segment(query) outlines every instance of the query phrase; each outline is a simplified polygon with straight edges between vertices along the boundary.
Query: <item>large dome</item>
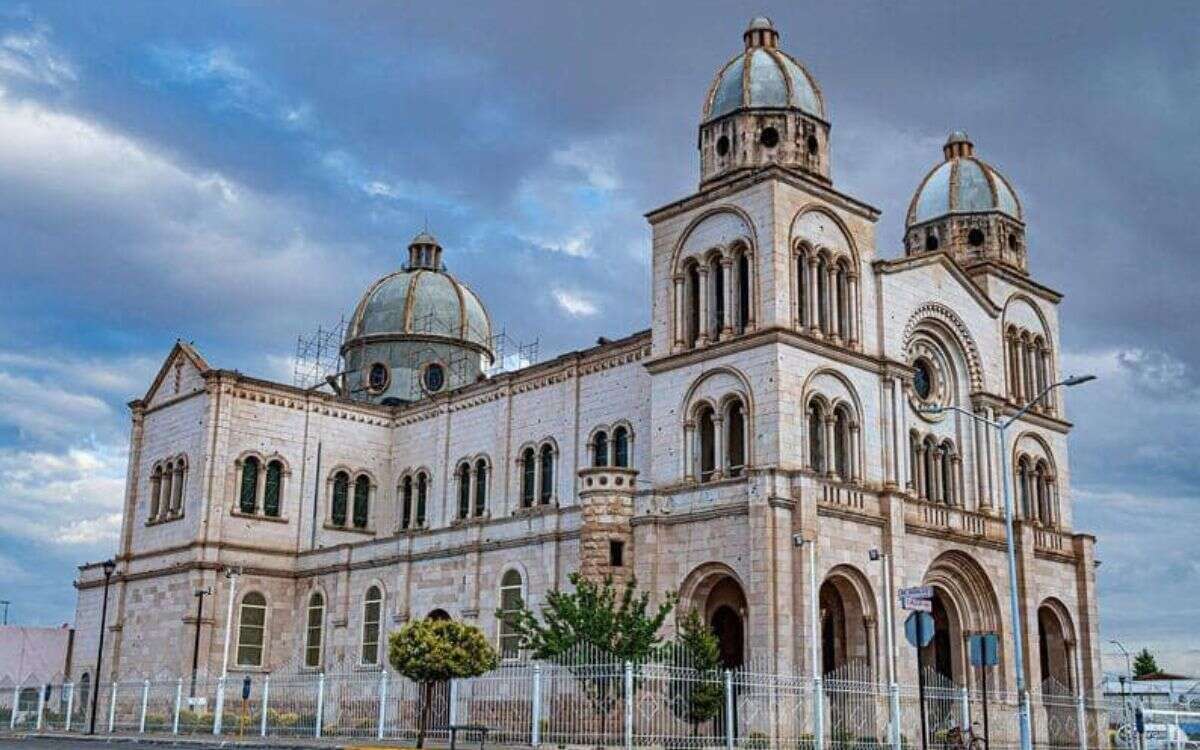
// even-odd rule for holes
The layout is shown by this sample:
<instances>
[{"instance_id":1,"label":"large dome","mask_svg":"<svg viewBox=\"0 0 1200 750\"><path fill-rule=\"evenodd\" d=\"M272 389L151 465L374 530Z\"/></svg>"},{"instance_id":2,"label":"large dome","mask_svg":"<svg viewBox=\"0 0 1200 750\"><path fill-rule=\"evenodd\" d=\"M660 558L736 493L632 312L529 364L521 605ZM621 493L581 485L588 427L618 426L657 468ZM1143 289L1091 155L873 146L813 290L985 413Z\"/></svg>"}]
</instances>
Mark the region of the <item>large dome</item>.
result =
<instances>
[{"instance_id":1,"label":"large dome","mask_svg":"<svg viewBox=\"0 0 1200 750\"><path fill-rule=\"evenodd\" d=\"M709 89L705 103L703 119L707 121L723 116L741 108L795 108L821 120L826 120L823 98L816 82L804 67L792 57L777 48L778 35L771 21L763 16L752 20L744 35L746 48L720 69Z\"/></svg>"},{"instance_id":2,"label":"large dome","mask_svg":"<svg viewBox=\"0 0 1200 750\"><path fill-rule=\"evenodd\" d=\"M390 405L414 401L439 392L468 385L484 375L487 365L493 362L491 322L483 303L471 289L447 273L441 261L442 248L431 234L422 231L409 245L409 261L403 269L389 274L372 284L359 301L347 326L341 351L345 361L343 394L355 399Z\"/></svg>"},{"instance_id":3,"label":"large dome","mask_svg":"<svg viewBox=\"0 0 1200 750\"><path fill-rule=\"evenodd\" d=\"M952 132L944 147L945 161L933 168L921 182L910 204L906 223L909 227L953 214L968 213L999 212L1019 221L1023 221L1021 206L1010 183L992 166L974 156L973 144L963 131Z\"/></svg>"}]
</instances>

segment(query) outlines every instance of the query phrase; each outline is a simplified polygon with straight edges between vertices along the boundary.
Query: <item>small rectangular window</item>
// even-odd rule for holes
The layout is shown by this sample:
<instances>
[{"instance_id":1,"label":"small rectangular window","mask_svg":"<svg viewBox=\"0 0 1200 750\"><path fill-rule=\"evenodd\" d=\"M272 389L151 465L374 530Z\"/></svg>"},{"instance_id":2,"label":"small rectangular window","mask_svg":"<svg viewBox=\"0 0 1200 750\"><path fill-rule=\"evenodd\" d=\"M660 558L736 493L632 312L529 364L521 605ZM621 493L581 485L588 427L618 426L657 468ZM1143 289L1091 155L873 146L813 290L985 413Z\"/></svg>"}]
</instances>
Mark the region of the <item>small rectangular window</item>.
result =
<instances>
[{"instance_id":1,"label":"small rectangular window","mask_svg":"<svg viewBox=\"0 0 1200 750\"><path fill-rule=\"evenodd\" d=\"M623 567L624 547L624 542L617 540L610 540L610 566L615 567Z\"/></svg>"}]
</instances>

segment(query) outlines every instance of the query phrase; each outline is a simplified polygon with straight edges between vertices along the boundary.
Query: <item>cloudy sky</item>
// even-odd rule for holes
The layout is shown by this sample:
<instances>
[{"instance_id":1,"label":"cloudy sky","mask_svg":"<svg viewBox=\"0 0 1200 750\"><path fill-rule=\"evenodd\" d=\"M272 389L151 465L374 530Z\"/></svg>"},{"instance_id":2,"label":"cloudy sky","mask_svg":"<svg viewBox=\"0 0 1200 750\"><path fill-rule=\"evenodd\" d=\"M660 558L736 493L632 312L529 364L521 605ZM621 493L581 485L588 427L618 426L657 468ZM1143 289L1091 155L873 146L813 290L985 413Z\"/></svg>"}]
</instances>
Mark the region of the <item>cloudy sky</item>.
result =
<instances>
[{"instance_id":1,"label":"cloudy sky","mask_svg":"<svg viewBox=\"0 0 1200 750\"><path fill-rule=\"evenodd\" d=\"M1026 206L1033 274L1063 293L1064 370L1093 371L1101 379L1069 396L1077 527L1098 533L1103 636L1156 649L1165 668L1200 671L1200 442L1200 273L1200 147L1200 7L1193 2L1117 3L709 3L652 3L237 3L0 3L0 519L0 598L11 600L14 622L56 624L73 617L72 566L114 550L126 461L127 401L140 395L176 336L191 340L217 365L290 382L297 334L337 321L371 280L399 264L407 240L427 221L447 247L447 264L487 299L495 319L517 339L539 339L543 357L647 326L649 241L642 213L694 190L698 177L696 127L703 94L715 70L738 50L747 18L763 11L776 19L786 49L806 62L823 87L831 117L834 184L882 209L879 253L897 256L906 204L950 128L967 128L981 153L1014 181Z\"/></svg>"}]
</instances>

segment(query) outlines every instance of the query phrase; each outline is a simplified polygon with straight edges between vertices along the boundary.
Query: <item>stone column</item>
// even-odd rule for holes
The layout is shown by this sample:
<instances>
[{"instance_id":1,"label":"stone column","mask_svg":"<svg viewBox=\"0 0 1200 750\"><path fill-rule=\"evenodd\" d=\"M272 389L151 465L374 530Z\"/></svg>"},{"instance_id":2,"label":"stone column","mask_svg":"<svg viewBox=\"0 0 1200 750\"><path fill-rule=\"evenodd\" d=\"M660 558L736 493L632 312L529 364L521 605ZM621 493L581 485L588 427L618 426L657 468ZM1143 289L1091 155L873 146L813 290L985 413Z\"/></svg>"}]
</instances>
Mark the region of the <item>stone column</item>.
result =
<instances>
[{"instance_id":1,"label":"stone column","mask_svg":"<svg viewBox=\"0 0 1200 750\"><path fill-rule=\"evenodd\" d=\"M673 345L676 350L682 350L685 344L685 325L686 307L684 298L685 280L683 276L679 275L673 278L674 297L673 302Z\"/></svg>"},{"instance_id":2,"label":"stone column","mask_svg":"<svg viewBox=\"0 0 1200 750\"><path fill-rule=\"evenodd\" d=\"M695 422L689 419L684 425L684 444L683 457L684 469L683 473L684 479L690 481L694 480L696 476L694 467L695 463L694 457L695 443Z\"/></svg>"},{"instance_id":3,"label":"stone column","mask_svg":"<svg viewBox=\"0 0 1200 750\"><path fill-rule=\"evenodd\" d=\"M722 275L724 300L722 320L720 322L720 335L722 339L732 336L733 330L733 322L735 313L734 306L734 285L732 281L732 258L722 257L720 261L720 271Z\"/></svg>"},{"instance_id":4,"label":"stone column","mask_svg":"<svg viewBox=\"0 0 1200 750\"><path fill-rule=\"evenodd\" d=\"M850 425L849 451L850 455L850 475L847 479L856 483L861 480L863 473L859 444L859 424L856 422Z\"/></svg>"},{"instance_id":5,"label":"stone column","mask_svg":"<svg viewBox=\"0 0 1200 750\"><path fill-rule=\"evenodd\" d=\"M808 258L808 288L809 292L807 300L808 310L808 323L810 334L820 334L820 321L819 310L820 300L818 280L818 266L817 259L814 254Z\"/></svg>"},{"instance_id":6,"label":"stone column","mask_svg":"<svg viewBox=\"0 0 1200 750\"><path fill-rule=\"evenodd\" d=\"M707 345L711 340L715 340L715 336L710 338L709 283L707 266L702 266L698 268L699 282L699 334L698 341L700 345Z\"/></svg>"},{"instance_id":7,"label":"stone column","mask_svg":"<svg viewBox=\"0 0 1200 750\"><path fill-rule=\"evenodd\" d=\"M914 458L915 464L913 468L913 478L915 494L918 498L927 499L925 495L925 455L927 447L923 442L917 441Z\"/></svg>"},{"instance_id":8,"label":"stone column","mask_svg":"<svg viewBox=\"0 0 1200 750\"><path fill-rule=\"evenodd\" d=\"M835 264L831 263L826 267L827 287L826 303L827 309L827 318L830 336L835 342L840 341L839 299L839 291L837 281L837 272Z\"/></svg>"},{"instance_id":9,"label":"stone column","mask_svg":"<svg viewBox=\"0 0 1200 750\"><path fill-rule=\"evenodd\" d=\"M1025 351L1022 343L1019 338L1015 338L1013 343L1015 355L1014 360L1014 366L1013 393L1014 399L1019 405L1025 402L1025 385L1024 376L1025 366L1024 362L1025 356Z\"/></svg>"},{"instance_id":10,"label":"stone column","mask_svg":"<svg viewBox=\"0 0 1200 750\"><path fill-rule=\"evenodd\" d=\"M724 475L726 467L724 424L723 416L719 413L714 413L713 420L713 434L714 468L712 479L717 480L721 479Z\"/></svg>"},{"instance_id":11,"label":"stone column","mask_svg":"<svg viewBox=\"0 0 1200 750\"><path fill-rule=\"evenodd\" d=\"M897 483L897 475L894 458L894 454L898 447L895 443L896 434L894 417L892 411L892 389L893 377L885 374L882 379L881 399L882 421L882 439L883 451L882 455L884 486L888 488L895 487Z\"/></svg>"},{"instance_id":12,"label":"stone column","mask_svg":"<svg viewBox=\"0 0 1200 750\"><path fill-rule=\"evenodd\" d=\"M748 303L746 312L747 316L743 327L746 332L753 330L755 326L755 302L756 298L754 292L755 287L754 283L755 271L755 256L749 252L745 252L746 266L746 273L745 277L741 279L741 283L745 285Z\"/></svg>"},{"instance_id":13,"label":"stone column","mask_svg":"<svg viewBox=\"0 0 1200 750\"><path fill-rule=\"evenodd\" d=\"M943 475L942 463L945 458L943 450L937 446L932 449L932 455L933 459L931 463L932 476L930 476L933 493L929 500L935 502L941 502L944 498Z\"/></svg>"},{"instance_id":14,"label":"stone column","mask_svg":"<svg viewBox=\"0 0 1200 750\"><path fill-rule=\"evenodd\" d=\"M962 496L961 487L962 484L959 479L961 474L961 455L957 452L949 456L951 471L951 485L948 489L948 496L950 504L960 507L965 507L965 503Z\"/></svg>"},{"instance_id":15,"label":"stone column","mask_svg":"<svg viewBox=\"0 0 1200 750\"><path fill-rule=\"evenodd\" d=\"M823 455L824 464L823 471L824 475L832 477L836 472L836 466L834 460L834 448L835 420L831 413L824 418L825 441Z\"/></svg>"},{"instance_id":16,"label":"stone column","mask_svg":"<svg viewBox=\"0 0 1200 750\"><path fill-rule=\"evenodd\" d=\"M974 421L974 435L977 503L975 509L980 510L986 509L990 511L992 502L988 489L987 477L988 469L986 443L985 445L987 425L979 421ZM974 414L981 418L985 418L984 409L977 409Z\"/></svg>"}]
</instances>

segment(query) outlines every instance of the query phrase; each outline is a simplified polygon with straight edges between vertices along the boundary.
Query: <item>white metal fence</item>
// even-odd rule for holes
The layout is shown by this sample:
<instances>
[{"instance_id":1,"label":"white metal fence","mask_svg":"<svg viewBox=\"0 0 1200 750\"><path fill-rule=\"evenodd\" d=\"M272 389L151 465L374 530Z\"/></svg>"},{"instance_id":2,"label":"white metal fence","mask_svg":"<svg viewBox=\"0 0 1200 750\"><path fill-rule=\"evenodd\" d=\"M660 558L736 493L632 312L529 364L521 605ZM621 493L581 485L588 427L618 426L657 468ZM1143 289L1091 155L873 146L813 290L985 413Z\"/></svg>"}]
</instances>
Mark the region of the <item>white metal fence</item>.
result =
<instances>
[{"instance_id":1,"label":"white metal fence","mask_svg":"<svg viewBox=\"0 0 1200 750\"><path fill-rule=\"evenodd\" d=\"M88 732L94 716L96 733L376 739L407 742L415 739L427 695L427 738L444 743L450 725L481 725L489 728L489 742L508 745L571 745L633 747L817 750L911 750L948 747L947 734L952 727L971 726L982 735L985 704L981 693L957 686L941 675L927 673L924 703L926 743L922 743L921 701L916 686L889 686L875 680L865 664L839 669L820 680L753 669L699 670L675 660L634 664L591 658L580 660L508 663L483 676L433 685L427 689L387 670L254 675L243 700L243 676L192 681L187 678L126 680L101 684L94 692L83 684L0 685L0 732ZM1099 750L1128 745L1129 733L1120 729L1127 716L1120 705L1092 701L1045 684L1030 703L1035 746L1044 750ZM989 750L1015 750L1018 746L1018 699L1010 693L991 693L986 702ZM1170 736L1177 740L1200 728L1200 714L1154 719L1178 727Z\"/></svg>"}]
</instances>

